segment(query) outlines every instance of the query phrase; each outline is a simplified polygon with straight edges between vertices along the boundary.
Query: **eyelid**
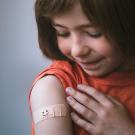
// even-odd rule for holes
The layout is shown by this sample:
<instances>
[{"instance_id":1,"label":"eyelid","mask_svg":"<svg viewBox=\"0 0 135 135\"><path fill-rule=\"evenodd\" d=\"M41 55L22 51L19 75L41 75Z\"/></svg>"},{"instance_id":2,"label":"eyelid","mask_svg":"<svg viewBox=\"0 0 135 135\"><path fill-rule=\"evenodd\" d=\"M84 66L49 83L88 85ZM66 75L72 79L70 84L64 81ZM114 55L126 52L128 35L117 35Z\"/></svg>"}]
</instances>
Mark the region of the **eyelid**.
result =
<instances>
[{"instance_id":1,"label":"eyelid","mask_svg":"<svg viewBox=\"0 0 135 135\"><path fill-rule=\"evenodd\" d=\"M102 33L99 29L95 28L88 28L90 29L86 29L84 32L88 34L89 36L94 37L99 37L103 34Z\"/></svg>"},{"instance_id":2,"label":"eyelid","mask_svg":"<svg viewBox=\"0 0 135 135\"><path fill-rule=\"evenodd\" d=\"M56 28L57 27L52 27L55 29L56 33L69 33L65 30Z\"/></svg>"},{"instance_id":3,"label":"eyelid","mask_svg":"<svg viewBox=\"0 0 135 135\"><path fill-rule=\"evenodd\" d=\"M53 26L53 28L57 31L67 31L63 28L60 28L56 26Z\"/></svg>"},{"instance_id":4,"label":"eyelid","mask_svg":"<svg viewBox=\"0 0 135 135\"><path fill-rule=\"evenodd\" d=\"M97 38L102 36L102 33L100 32L94 33L86 32L87 35L94 38Z\"/></svg>"},{"instance_id":5,"label":"eyelid","mask_svg":"<svg viewBox=\"0 0 135 135\"><path fill-rule=\"evenodd\" d=\"M101 30L98 30L98 29L94 27L89 27L91 28L83 29L79 30L80 32L85 33L89 36L92 37L97 38L101 36L103 34L99 31ZM59 28L56 28L54 25L54 28L56 32L57 36L64 37L68 37L70 34L70 32L62 28L63 29Z\"/></svg>"},{"instance_id":6,"label":"eyelid","mask_svg":"<svg viewBox=\"0 0 135 135\"><path fill-rule=\"evenodd\" d=\"M56 31L57 36L66 37L67 37L71 34L68 32L62 32Z\"/></svg>"},{"instance_id":7,"label":"eyelid","mask_svg":"<svg viewBox=\"0 0 135 135\"><path fill-rule=\"evenodd\" d=\"M100 34L102 32L98 31L85 31L88 33L94 35Z\"/></svg>"}]
</instances>

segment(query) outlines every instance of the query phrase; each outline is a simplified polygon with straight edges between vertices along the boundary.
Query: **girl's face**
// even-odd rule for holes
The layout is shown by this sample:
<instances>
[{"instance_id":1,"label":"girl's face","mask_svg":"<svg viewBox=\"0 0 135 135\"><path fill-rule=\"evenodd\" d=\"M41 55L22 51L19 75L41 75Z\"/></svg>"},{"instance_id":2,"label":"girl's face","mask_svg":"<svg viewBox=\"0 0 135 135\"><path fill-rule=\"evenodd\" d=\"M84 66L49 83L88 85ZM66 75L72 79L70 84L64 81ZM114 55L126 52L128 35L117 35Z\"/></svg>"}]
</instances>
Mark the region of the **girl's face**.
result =
<instances>
[{"instance_id":1,"label":"girl's face","mask_svg":"<svg viewBox=\"0 0 135 135\"><path fill-rule=\"evenodd\" d=\"M118 67L122 66L123 58L122 59L122 54L118 47L115 45L110 43L98 29L92 26L92 25L83 12L81 7L79 3L77 3L71 10L57 16L56 15L53 19L52 18L53 26L56 30L58 46L62 53L70 59L79 64L86 73L93 76L103 76L117 69L121 69Z\"/></svg>"}]
</instances>

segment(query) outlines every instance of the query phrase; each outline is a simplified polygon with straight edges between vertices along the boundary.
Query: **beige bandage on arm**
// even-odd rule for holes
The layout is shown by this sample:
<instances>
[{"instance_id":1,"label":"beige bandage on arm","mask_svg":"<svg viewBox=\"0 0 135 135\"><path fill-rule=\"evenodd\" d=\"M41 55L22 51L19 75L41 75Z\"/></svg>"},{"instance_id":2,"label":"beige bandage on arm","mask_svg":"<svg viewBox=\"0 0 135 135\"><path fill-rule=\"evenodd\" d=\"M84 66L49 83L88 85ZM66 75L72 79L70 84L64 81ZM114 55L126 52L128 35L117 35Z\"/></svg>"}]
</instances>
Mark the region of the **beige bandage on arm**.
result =
<instances>
[{"instance_id":1,"label":"beige bandage on arm","mask_svg":"<svg viewBox=\"0 0 135 135\"><path fill-rule=\"evenodd\" d=\"M65 117L67 114L68 110L68 106L64 104L54 104L56 105L52 105L42 108L41 108L33 113L34 124L35 123L36 124L41 121L49 118L56 117Z\"/></svg>"}]
</instances>

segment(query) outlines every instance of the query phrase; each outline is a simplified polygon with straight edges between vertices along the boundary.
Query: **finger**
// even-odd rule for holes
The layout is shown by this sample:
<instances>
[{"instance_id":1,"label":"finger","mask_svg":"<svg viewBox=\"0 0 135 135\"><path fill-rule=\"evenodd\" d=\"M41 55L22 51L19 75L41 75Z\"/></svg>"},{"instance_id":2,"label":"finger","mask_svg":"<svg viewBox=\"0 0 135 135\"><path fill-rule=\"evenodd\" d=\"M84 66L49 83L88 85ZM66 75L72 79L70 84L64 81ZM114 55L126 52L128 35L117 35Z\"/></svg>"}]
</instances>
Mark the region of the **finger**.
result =
<instances>
[{"instance_id":1,"label":"finger","mask_svg":"<svg viewBox=\"0 0 135 135\"><path fill-rule=\"evenodd\" d=\"M66 98L68 99L67 100L70 106L84 118L88 121L92 123L95 123L97 119L97 114L91 110L90 110L81 104L76 101L75 99L70 96Z\"/></svg>"},{"instance_id":2,"label":"finger","mask_svg":"<svg viewBox=\"0 0 135 135\"><path fill-rule=\"evenodd\" d=\"M110 101L107 96L102 93L94 88L83 84L79 84L77 87L80 91L84 92L90 96L92 96L95 100L104 105L108 105Z\"/></svg>"},{"instance_id":3,"label":"finger","mask_svg":"<svg viewBox=\"0 0 135 135\"><path fill-rule=\"evenodd\" d=\"M115 104L121 106L123 106L122 103L119 102L115 97L109 96L107 97Z\"/></svg>"},{"instance_id":4,"label":"finger","mask_svg":"<svg viewBox=\"0 0 135 135\"><path fill-rule=\"evenodd\" d=\"M71 115L71 117L74 122L75 123L79 126L85 130L89 133L94 133L94 127L95 129L94 125L79 117L76 113L72 112Z\"/></svg>"},{"instance_id":5,"label":"finger","mask_svg":"<svg viewBox=\"0 0 135 135\"><path fill-rule=\"evenodd\" d=\"M97 113L100 111L101 107L102 106L98 103L100 102L95 101L92 97L88 96L87 95L73 89L73 88L70 87L66 89L66 92L73 97L79 102L88 108L92 110Z\"/></svg>"}]
</instances>

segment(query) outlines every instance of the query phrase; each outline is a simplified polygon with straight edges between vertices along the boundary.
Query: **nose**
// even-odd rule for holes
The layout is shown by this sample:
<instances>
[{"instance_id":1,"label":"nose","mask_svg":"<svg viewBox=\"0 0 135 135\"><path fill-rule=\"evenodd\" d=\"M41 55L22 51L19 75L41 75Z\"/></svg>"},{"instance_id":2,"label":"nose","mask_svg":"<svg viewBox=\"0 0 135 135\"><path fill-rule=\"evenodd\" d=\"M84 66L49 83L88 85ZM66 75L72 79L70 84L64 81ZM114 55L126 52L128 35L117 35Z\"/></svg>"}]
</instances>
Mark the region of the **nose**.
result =
<instances>
[{"instance_id":1,"label":"nose","mask_svg":"<svg viewBox=\"0 0 135 135\"><path fill-rule=\"evenodd\" d=\"M91 49L87 46L84 40L85 39L83 39L79 36L77 36L73 38L72 43L72 48L71 53L73 57L79 58L85 56L87 56L89 54Z\"/></svg>"}]
</instances>

